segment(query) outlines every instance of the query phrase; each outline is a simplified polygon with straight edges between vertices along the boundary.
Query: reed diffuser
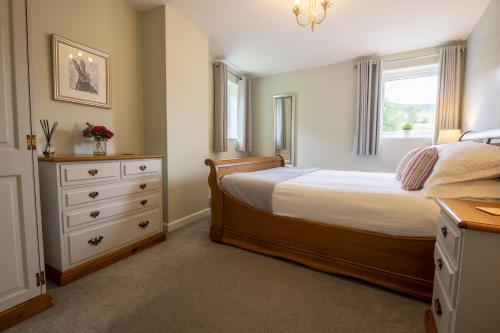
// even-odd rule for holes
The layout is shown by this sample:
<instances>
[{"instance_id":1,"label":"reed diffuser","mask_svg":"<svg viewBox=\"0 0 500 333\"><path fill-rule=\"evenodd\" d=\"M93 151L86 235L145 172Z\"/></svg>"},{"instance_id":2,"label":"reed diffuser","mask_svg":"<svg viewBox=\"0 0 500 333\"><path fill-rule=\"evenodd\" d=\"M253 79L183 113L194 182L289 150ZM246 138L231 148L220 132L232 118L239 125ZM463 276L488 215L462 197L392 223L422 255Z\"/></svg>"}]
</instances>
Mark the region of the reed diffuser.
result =
<instances>
[{"instance_id":1,"label":"reed diffuser","mask_svg":"<svg viewBox=\"0 0 500 333\"><path fill-rule=\"evenodd\" d=\"M52 139L56 129L58 125L58 122L54 122L51 127L48 120L41 119L40 121L43 132L46 139L46 145L44 146L43 155L47 157L52 157L55 153L55 147L51 142Z\"/></svg>"}]
</instances>

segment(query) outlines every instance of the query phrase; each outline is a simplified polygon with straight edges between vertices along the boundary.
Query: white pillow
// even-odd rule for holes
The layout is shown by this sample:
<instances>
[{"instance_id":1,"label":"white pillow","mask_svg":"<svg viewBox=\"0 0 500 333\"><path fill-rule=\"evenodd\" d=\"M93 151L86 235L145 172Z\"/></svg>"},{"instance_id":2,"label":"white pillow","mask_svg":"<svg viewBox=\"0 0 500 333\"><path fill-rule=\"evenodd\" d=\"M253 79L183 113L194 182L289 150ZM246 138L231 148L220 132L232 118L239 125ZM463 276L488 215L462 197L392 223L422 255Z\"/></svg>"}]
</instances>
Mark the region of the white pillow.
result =
<instances>
[{"instance_id":1,"label":"white pillow","mask_svg":"<svg viewBox=\"0 0 500 333\"><path fill-rule=\"evenodd\" d=\"M500 147L492 145L475 142L460 142L452 144L439 146L439 159L435 165L432 173L426 182L424 187L430 187L435 185L481 179L494 178L500 176Z\"/></svg>"},{"instance_id":2,"label":"white pillow","mask_svg":"<svg viewBox=\"0 0 500 333\"><path fill-rule=\"evenodd\" d=\"M425 187L422 192L426 197L437 198L435 197L448 198L464 198L487 199L500 199L500 180L492 179L486 180L476 180L454 183L437 185L429 187Z\"/></svg>"}]
</instances>

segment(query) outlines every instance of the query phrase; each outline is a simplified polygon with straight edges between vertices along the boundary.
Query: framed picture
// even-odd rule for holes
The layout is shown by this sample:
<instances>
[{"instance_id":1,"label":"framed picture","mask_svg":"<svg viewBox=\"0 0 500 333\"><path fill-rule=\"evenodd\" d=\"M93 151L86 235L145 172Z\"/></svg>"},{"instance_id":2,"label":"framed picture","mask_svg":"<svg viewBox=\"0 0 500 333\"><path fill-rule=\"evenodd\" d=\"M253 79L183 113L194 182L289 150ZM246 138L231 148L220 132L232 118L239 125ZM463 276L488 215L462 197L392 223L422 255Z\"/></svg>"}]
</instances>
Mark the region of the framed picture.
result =
<instances>
[{"instance_id":1,"label":"framed picture","mask_svg":"<svg viewBox=\"0 0 500 333\"><path fill-rule=\"evenodd\" d=\"M106 54L55 35L52 35L54 99L63 101L83 104L106 108L111 108L110 56Z\"/></svg>"}]
</instances>

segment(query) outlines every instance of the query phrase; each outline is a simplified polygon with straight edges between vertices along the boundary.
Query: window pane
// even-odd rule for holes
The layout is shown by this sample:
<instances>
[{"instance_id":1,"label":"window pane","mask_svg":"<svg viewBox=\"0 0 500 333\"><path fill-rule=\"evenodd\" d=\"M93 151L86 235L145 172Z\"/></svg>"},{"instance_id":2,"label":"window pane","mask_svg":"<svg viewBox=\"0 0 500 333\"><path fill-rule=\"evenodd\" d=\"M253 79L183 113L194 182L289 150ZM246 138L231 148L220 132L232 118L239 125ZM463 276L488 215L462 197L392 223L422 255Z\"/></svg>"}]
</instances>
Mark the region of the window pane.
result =
<instances>
[{"instance_id":1,"label":"window pane","mask_svg":"<svg viewBox=\"0 0 500 333\"><path fill-rule=\"evenodd\" d=\"M403 133L402 127L406 124L411 124L413 128L411 133L433 135L434 132L438 79L437 75L426 76L413 78L407 78L385 81L384 89L383 134L392 134Z\"/></svg>"},{"instance_id":2,"label":"window pane","mask_svg":"<svg viewBox=\"0 0 500 333\"><path fill-rule=\"evenodd\" d=\"M237 139L237 129L238 125L237 116L238 92L238 85L231 81L228 81L228 138Z\"/></svg>"}]
</instances>

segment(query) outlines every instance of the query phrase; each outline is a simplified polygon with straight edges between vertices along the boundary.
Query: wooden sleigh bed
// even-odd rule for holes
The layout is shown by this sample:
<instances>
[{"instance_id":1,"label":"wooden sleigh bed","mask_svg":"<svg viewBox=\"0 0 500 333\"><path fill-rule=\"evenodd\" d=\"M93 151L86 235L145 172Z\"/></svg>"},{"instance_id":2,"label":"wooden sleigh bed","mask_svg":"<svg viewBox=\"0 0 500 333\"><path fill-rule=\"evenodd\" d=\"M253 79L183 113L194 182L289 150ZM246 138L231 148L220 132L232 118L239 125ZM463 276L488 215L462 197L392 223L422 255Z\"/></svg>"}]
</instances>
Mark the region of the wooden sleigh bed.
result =
<instances>
[{"instance_id":1,"label":"wooden sleigh bed","mask_svg":"<svg viewBox=\"0 0 500 333\"><path fill-rule=\"evenodd\" d=\"M282 156L221 160L206 159L205 164L210 167L209 184L211 191L211 219L210 236L213 241L229 244L253 251L291 260L325 272L340 274L360 279L420 299L429 301L432 295L434 264L433 258L435 237L410 237L396 236L347 228L305 220L275 215L253 208L236 199L222 189L220 182L224 176L237 172L249 172L285 166Z\"/></svg>"}]
</instances>

